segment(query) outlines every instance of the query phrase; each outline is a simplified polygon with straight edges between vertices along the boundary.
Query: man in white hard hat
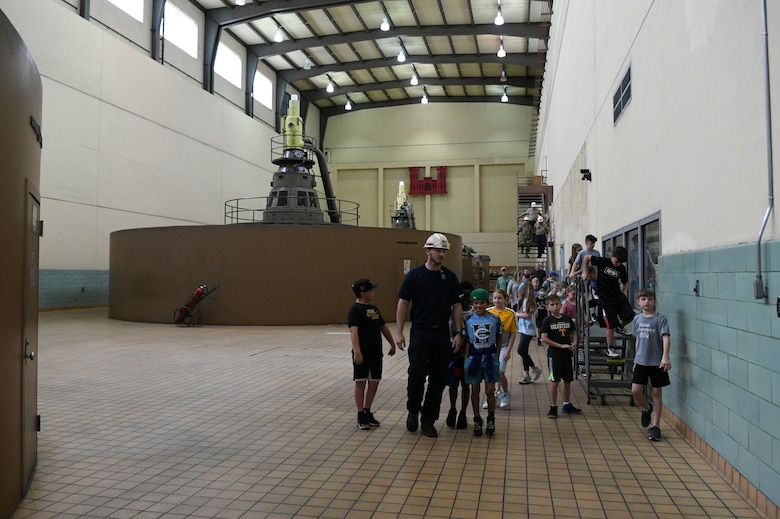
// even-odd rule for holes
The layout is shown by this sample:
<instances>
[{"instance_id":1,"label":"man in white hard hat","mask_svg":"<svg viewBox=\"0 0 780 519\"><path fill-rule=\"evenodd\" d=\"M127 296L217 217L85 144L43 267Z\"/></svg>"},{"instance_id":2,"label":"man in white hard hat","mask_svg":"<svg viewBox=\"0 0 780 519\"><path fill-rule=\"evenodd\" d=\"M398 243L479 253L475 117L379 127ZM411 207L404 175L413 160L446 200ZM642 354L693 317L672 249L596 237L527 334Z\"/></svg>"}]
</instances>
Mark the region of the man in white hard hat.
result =
<instances>
[{"instance_id":1,"label":"man in white hard hat","mask_svg":"<svg viewBox=\"0 0 780 519\"><path fill-rule=\"evenodd\" d=\"M410 432L416 432L419 424L424 436L435 437L439 434L434 425L439 416L442 394L447 383L448 369L453 350L458 351L461 346L463 328L461 299L463 295L458 278L453 271L443 266L442 262L450 245L445 235L434 232L426 241L424 246L427 256L426 262L410 270L407 274L398 293L399 298L396 316L396 343L402 350L406 344L403 333L405 319L411 303L411 326L408 354L409 361L407 395L408 415L406 425ZM451 345L448 323L451 315L457 332ZM428 382L427 392L425 388L426 378Z\"/></svg>"}]
</instances>

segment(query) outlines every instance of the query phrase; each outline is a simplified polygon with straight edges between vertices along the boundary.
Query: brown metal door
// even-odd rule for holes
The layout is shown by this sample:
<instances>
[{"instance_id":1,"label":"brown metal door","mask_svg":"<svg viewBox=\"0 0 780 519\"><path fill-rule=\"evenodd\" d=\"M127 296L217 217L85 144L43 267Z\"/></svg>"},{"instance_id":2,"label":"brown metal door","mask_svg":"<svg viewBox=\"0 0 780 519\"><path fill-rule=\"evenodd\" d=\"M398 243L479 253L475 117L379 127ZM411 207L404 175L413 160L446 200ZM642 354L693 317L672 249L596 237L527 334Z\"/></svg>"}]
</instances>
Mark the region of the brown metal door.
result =
<instances>
[{"instance_id":1,"label":"brown metal door","mask_svg":"<svg viewBox=\"0 0 780 519\"><path fill-rule=\"evenodd\" d=\"M39 239L41 234L40 205L40 194L28 179L27 186L25 216L25 236L24 240L25 258L23 301L23 343L20 349L23 356L22 381L23 385L22 392L23 403L22 414L22 480L27 487L31 481L37 460L37 440L38 424L37 401L38 331L38 290L39 268Z\"/></svg>"}]
</instances>

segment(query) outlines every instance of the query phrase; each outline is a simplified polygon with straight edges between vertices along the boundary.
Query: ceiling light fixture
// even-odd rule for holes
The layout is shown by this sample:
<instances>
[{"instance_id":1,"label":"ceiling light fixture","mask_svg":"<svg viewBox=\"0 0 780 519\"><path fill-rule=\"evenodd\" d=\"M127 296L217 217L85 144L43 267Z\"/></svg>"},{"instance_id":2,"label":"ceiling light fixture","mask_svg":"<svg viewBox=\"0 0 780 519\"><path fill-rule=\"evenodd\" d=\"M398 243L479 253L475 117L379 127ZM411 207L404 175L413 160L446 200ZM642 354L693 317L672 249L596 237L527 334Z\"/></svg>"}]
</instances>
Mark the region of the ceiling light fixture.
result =
<instances>
[{"instance_id":1,"label":"ceiling light fixture","mask_svg":"<svg viewBox=\"0 0 780 519\"><path fill-rule=\"evenodd\" d=\"M277 27L277 29L273 38L275 42L280 43L284 40L284 38L280 27Z\"/></svg>"},{"instance_id":2,"label":"ceiling light fixture","mask_svg":"<svg viewBox=\"0 0 780 519\"><path fill-rule=\"evenodd\" d=\"M427 96L427 92L424 87L423 89L424 93L423 92L423 96L421 100L421 104L428 104L429 101Z\"/></svg>"},{"instance_id":3,"label":"ceiling light fixture","mask_svg":"<svg viewBox=\"0 0 780 519\"><path fill-rule=\"evenodd\" d=\"M312 64L309 58L310 57L306 57L303 67L304 70L311 70L312 66Z\"/></svg>"},{"instance_id":4,"label":"ceiling light fixture","mask_svg":"<svg viewBox=\"0 0 780 519\"><path fill-rule=\"evenodd\" d=\"M238 6L244 6L246 3L246 1L244 0L235 0L235 5Z\"/></svg>"},{"instance_id":5,"label":"ceiling light fixture","mask_svg":"<svg viewBox=\"0 0 780 519\"><path fill-rule=\"evenodd\" d=\"M500 100L501 100L502 103L507 103L508 101L508 97L506 91L506 87L504 87L504 91L502 96Z\"/></svg>"},{"instance_id":6,"label":"ceiling light fixture","mask_svg":"<svg viewBox=\"0 0 780 519\"><path fill-rule=\"evenodd\" d=\"M345 110L350 111L351 111L353 107L351 103L351 101L347 96L347 101L345 105Z\"/></svg>"},{"instance_id":7,"label":"ceiling light fixture","mask_svg":"<svg viewBox=\"0 0 780 519\"><path fill-rule=\"evenodd\" d=\"M507 81L507 77L504 69L502 69L502 71L500 79L501 82L505 82Z\"/></svg>"},{"instance_id":8,"label":"ceiling light fixture","mask_svg":"<svg viewBox=\"0 0 780 519\"><path fill-rule=\"evenodd\" d=\"M326 91L329 93L333 93L335 89L334 85L332 81L333 80L329 80L327 85L326 87Z\"/></svg>"},{"instance_id":9,"label":"ceiling light fixture","mask_svg":"<svg viewBox=\"0 0 780 519\"><path fill-rule=\"evenodd\" d=\"M494 23L495 25L500 26L504 24L504 19L502 15L501 8L501 0L497 0L497 4L498 8L496 18L495 16Z\"/></svg>"},{"instance_id":10,"label":"ceiling light fixture","mask_svg":"<svg viewBox=\"0 0 780 519\"><path fill-rule=\"evenodd\" d=\"M380 30L384 32L386 32L390 30L390 25L388 21L387 16L385 16L382 21L380 25Z\"/></svg>"},{"instance_id":11,"label":"ceiling light fixture","mask_svg":"<svg viewBox=\"0 0 780 519\"><path fill-rule=\"evenodd\" d=\"M413 72L412 76L410 81L411 85L415 86L418 85L419 81L418 77L416 73L417 72Z\"/></svg>"},{"instance_id":12,"label":"ceiling light fixture","mask_svg":"<svg viewBox=\"0 0 780 519\"><path fill-rule=\"evenodd\" d=\"M405 62L406 60L406 56L403 50L404 49L401 49L397 57L397 61L400 62Z\"/></svg>"},{"instance_id":13,"label":"ceiling light fixture","mask_svg":"<svg viewBox=\"0 0 780 519\"><path fill-rule=\"evenodd\" d=\"M500 39L500 44L499 48L497 52L497 57L502 58L506 57L506 52L503 43L503 36L501 36Z\"/></svg>"}]
</instances>

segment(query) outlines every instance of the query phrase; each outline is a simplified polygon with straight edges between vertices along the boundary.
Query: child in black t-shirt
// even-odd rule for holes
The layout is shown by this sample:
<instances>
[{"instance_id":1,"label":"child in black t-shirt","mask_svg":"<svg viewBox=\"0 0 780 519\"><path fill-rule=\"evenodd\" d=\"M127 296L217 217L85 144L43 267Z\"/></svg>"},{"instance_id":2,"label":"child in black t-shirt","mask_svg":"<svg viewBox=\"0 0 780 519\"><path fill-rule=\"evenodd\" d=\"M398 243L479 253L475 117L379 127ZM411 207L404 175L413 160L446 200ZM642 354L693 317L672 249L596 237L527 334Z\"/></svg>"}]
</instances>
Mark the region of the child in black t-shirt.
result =
<instances>
[{"instance_id":1,"label":"child in black t-shirt","mask_svg":"<svg viewBox=\"0 0 780 519\"><path fill-rule=\"evenodd\" d=\"M355 382L354 397L358 413L357 420L357 427L364 430L381 424L374 417L370 409L382 376L382 335L390 343L389 355L395 355L396 345L393 336L376 306L372 304L374 297L374 290L378 285L372 283L369 279L361 278L353 283L352 289L356 297L355 303L349 308L347 321L351 337L353 365L353 377Z\"/></svg>"},{"instance_id":2,"label":"child in black t-shirt","mask_svg":"<svg viewBox=\"0 0 780 519\"><path fill-rule=\"evenodd\" d=\"M573 352L576 348L577 342L576 327L573 320L567 315L561 313L561 302L557 294L549 294L547 298L547 307L549 314L541 325L541 341L548 346L548 360L550 387L550 397L551 405L547 417L553 419L558 417L557 399L559 382L563 381L563 403L562 412L566 414L578 414L582 411L570 402L570 385L573 378Z\"/></svg>"}]
</instances>

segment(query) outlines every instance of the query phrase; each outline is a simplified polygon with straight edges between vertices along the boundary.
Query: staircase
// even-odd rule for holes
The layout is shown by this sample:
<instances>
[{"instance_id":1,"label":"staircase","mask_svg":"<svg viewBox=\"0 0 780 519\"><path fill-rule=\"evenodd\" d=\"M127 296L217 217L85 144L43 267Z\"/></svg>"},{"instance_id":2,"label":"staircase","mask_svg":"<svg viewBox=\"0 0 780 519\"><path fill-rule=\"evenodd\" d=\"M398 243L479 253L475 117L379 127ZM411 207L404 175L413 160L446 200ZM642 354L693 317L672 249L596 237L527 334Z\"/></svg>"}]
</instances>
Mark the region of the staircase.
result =
<instances>
[{"instance_id":1,"label":"staircase","mask_svg":"<svg viewBox=\"0 0 780 519\"><path fill-rule=\"evenodd\" d=\"M552 200L552 186L518 186L518 202L517 206L518 210L518 227L523 222L523 218L533 203L540 207L543 214L549 227L552 227L551 223L548 218L548 207ZM545 250L540 258L537 258L537 246L531 245L529 252L522 249L518 235L517 256L517 264L521 269L527 267L532 269L537 261L542 261L544 271L549 271L553 263L550 252L551 250L550 245L552 233L548 234L548 246Z\"/></svg>"}]
</instances>

